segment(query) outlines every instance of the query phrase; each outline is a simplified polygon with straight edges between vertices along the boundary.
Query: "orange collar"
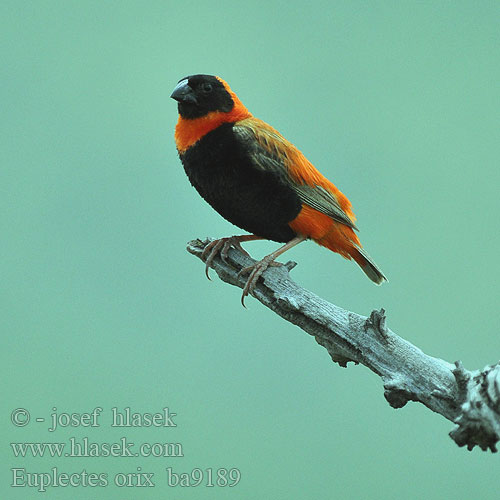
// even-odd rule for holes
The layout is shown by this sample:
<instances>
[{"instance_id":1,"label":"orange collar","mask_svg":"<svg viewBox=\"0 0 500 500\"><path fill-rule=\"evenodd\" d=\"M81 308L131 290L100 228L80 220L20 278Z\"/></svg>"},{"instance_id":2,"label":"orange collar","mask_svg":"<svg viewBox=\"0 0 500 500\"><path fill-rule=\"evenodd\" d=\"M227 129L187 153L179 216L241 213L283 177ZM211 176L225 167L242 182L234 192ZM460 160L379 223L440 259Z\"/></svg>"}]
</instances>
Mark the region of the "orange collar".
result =
<instances>
[{"instance_id":1,"label":"orange collar","mask_svg":"<svg viewBox=\"0 0 500 500\"><path fill-rule=\"evenodd\" d=\"M213 111L202 117L194 119L186 119L179 116L175 131L175 140L177 148L180 154L184 152L204 136L224 123L230 123L252 117L252 115L242 103L236 95L222 79L218 78L224 85L227 91L229 92L234 103L233 109L228 112Z\"/></svg>"}]
</instances>

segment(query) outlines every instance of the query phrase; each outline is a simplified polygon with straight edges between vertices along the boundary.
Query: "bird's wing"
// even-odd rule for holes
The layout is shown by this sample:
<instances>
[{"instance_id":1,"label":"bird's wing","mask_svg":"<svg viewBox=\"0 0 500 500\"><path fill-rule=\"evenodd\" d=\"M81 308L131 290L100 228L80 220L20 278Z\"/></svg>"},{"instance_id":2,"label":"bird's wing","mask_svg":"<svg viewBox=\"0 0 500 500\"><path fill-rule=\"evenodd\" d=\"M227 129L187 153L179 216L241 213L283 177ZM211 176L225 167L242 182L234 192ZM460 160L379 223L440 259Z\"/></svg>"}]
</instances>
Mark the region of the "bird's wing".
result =
<instances>
[{"instance_id":1,"label":"bird's wing","mask_svg":"<svg viewBox=\"0 0 500 500\"><path fill-rule=\"evenodd\" d=\"M327 179L312 165L298 149L274 129L262 121L252 117L238 122L234 125L233 130L236 138L248 153L254 167L268 172L273 171L296 192L302 203L311 207L339 222L357 230L354 223L355 219L349 200Z\"/></svg>"}]
</instances>

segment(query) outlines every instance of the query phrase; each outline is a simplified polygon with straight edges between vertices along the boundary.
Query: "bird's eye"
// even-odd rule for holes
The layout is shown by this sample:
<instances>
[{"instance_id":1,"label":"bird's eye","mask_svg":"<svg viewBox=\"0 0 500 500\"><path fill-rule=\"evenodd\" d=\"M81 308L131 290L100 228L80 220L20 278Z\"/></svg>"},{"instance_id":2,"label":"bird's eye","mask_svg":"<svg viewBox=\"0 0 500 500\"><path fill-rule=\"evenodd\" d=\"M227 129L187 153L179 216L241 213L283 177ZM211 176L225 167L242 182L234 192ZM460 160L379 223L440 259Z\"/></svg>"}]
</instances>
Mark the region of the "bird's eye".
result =
<instances>
[{"instance_id":1,"label":"bird's eye","mask_svg":"<svg viewBox=\"0 0 500 500\"><path fill-rule=\"evenodd\" d=\"M212 85L209 83L203 83L201 87L201 89L204 93L208 93L212 91Z\"/></svg>"}]
</instances>

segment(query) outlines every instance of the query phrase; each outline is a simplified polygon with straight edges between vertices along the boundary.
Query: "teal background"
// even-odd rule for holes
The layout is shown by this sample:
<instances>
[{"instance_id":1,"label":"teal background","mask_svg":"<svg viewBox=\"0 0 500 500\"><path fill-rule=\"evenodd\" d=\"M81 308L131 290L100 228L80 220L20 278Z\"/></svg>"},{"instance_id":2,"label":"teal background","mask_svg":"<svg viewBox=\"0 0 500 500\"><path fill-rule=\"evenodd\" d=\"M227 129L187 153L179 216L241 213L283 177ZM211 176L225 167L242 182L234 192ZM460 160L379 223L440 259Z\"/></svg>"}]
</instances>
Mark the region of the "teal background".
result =
<instances>
[{"instance_id":1,"label":"teal background","mask_svg":"<svg viewBox=\"0 0 500 500\"><path fill-rule=\"evenodd\" d=\"M415 403L395 412L384 400L381 380L362 366L337 367L313 338L277 317L250 297L247 311L239 305L240 290L204 277L202 263L184 251L188 239L229 235L238 231L205 204L189 184L176 155L173 137L177 105L168 97L177 81L190 73L222 75L254 114L275 126L352 199L364 245L391 281L377 288L353 264L311 243L302 244L286 256L300 263L292 273L299 283L341 306L365 315L375 308L386 308L389 327L428 353L476 369L499 360L498 310L499 186L499 2L318 1L303 2L99 1L4 1L0 4L2 69L1 94L0 246L2 359L2 438L1 499L183 499L494 498L500 488L499 456L458 448L447 435L454 425ZM114 442L124 435L132 442L182 442L185 458L14 458L8 442L65 442L71 436L87 436L95 442ZM155 472L156 488L54 488L44 495L31 488L10 488L11 467L24 467L29 472L82 472ZM167 488L165 466L180 472L199 468L239 467L243 478L235 488ZM113 406L154 413L166 406L176 413L177 428L111 429L109 415ZM99 429L69 428L50 433L35 417L49 417L54 406L61 412L91 412L96 405L105 409ZM9 422L12 409L27 408L34 419L27 427L16 428ZM257 241L246 246L255 258L275 249L277 244Z\"/></svg>"}]
</instances>

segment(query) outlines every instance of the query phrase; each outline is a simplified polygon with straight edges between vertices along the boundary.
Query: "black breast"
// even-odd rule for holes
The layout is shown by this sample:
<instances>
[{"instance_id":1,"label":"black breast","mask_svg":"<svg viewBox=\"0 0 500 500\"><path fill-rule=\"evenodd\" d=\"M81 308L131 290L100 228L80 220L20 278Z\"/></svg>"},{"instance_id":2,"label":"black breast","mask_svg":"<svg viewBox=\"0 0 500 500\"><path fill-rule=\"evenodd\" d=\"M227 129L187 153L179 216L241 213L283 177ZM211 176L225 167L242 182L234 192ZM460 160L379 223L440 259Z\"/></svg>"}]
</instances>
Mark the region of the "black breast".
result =
<instances>
[{"instance_id":1,"label":"black breast","mask_svg":"<svg viewBox=\"0 0 500 500\"><path fill-rule=\"evenodd\" d=\"M180 156L186 172L192 184L206 201L227 220L244 230L270 240L286 243L297 235L288 225L300 212L301 203L296 193L280 179L276 173L259 170L253 167L249 156L233 134L233 124L229 123L220 126L206 135Z\"/></svg>"}]
</instances>

